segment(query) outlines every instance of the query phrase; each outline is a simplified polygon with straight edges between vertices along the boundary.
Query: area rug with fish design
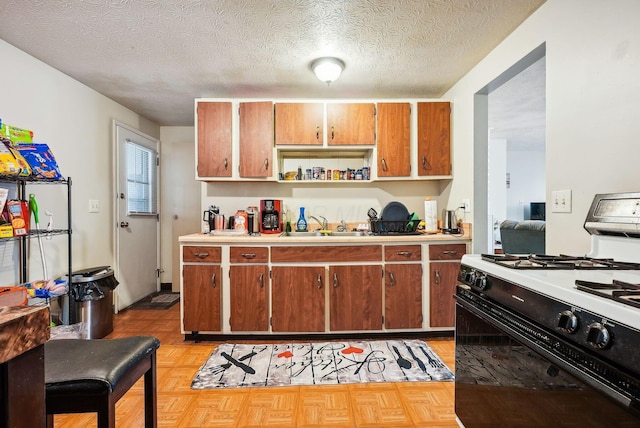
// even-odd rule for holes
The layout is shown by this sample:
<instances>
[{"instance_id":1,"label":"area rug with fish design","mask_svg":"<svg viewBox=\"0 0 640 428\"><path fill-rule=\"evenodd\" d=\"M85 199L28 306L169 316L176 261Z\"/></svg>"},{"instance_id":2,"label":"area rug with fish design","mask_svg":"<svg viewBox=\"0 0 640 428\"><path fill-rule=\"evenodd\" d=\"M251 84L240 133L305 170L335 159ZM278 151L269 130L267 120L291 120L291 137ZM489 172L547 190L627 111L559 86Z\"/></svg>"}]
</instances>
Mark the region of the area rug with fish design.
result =
<instances>
[{"instance_id":1,"label":"area rug with fish design","mask_svg":"<svg viewBox=\"0 0 640 428\"><path fill-rule=\"evenodd\" d=\"M376 382L433 381L451 381L455 377L451 371L425 342L420 340L387 340L385 341L367 341L267 344L222 344L216 347L205 363L202 365L191 384L191 389L235 388L244 387L321 385Z\"/></svg>"}]
</instances>

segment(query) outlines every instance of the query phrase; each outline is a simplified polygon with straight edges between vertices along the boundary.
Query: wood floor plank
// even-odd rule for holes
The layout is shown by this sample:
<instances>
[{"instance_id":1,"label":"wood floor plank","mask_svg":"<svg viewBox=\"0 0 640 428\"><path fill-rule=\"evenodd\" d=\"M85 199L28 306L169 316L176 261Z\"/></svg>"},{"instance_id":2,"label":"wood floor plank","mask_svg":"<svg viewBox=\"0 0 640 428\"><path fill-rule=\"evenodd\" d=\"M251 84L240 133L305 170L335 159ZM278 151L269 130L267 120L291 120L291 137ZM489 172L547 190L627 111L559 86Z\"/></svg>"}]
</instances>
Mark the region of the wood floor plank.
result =
<instances>
[{"instance_id":1,"label":"wood floor plank","mask_svg":"<svg viewBox=\"0 0 640 428\"><path fill-rule=\"evenodd\" d=\"M167 310L126 310L114 316L114 331L107 338L123 337L145 334L154 335L160 339L161 345L157 352L157 374L158 426L184 428L209 427L336 427L340 428L355 427L413 427L456 428L453 402L454 382L415 382L260 388L243 388L212 390L192 390L190 386L193 378L219 342L201 342L185 341L180 332L180 319L179 304ZM116 428L140 427L144 425L143 384L140 379L116 405ZM55 428L88 428L97 427L95 414L55 415ZM430 339L426 341L452 371L455 361L453 339Z\"/></svg>"}]
</instances>

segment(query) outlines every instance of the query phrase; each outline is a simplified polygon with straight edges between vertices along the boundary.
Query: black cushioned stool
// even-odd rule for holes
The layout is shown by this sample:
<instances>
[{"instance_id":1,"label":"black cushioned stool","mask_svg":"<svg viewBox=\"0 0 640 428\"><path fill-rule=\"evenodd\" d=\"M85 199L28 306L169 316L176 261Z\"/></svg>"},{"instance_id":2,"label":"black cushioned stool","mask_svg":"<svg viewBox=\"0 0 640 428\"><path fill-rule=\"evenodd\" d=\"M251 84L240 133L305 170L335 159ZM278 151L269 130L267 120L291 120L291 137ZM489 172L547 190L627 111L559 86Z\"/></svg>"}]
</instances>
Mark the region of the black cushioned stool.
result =
<instances>
[{"instance_id":1,"label":"black cushioned stool","mask_svg":"<svg viewBox=\"0 0 640 428\"><path fill-rule=\"evenodd\" d=\"M156 351L160 345L159 339L151 336L137 336L123 338L96 340L68 339L49 340L45 345L45 374L47 426L53 428L53 415L63 413L80 413L97 412L98 428L115 428L115 403L144 375L145 428L157 427L156 374Z\"/></svg>"}]
</instances>

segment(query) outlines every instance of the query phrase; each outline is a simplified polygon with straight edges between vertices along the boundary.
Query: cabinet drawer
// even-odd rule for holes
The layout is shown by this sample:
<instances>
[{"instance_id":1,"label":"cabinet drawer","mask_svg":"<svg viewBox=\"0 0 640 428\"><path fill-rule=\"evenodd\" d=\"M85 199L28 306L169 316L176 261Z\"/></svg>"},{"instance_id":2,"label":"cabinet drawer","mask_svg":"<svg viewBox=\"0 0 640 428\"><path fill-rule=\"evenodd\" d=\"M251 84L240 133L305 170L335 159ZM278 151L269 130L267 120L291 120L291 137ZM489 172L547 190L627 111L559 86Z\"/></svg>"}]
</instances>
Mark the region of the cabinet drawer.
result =
<instances>
[{"instance_id":1,"label":"cabinet drawer","mask_svg":"<svg viewBox=\"0 0 640 428\"><path fill-rule=\"evenodd\" d=\"M346 246L308 246L272 247L271 262L348 262L371 261L382 261L382 245L364 245L360 246L352 245Z\"/></svg>"},{"instance_id":2,"label":"cabinet drawer","mask_svg":"<svg viewBox=\"0 0 640 428\"><path fill-rule=\"evenodd\" d=\"M421 245L398 245L396 246L385 246L385 261L421 261Z\"/></svg>"},{"instance_id":3,"label":"cabinet drawer","mask_svg":"<svg viewBox=\"0 0 640 428\"><path fill-rule=\"evenodd\" d=\"M442 245L429 245L429 256L430 260L459 260L466 252L466 244L446 244Z\"/></svg>"},{"instance_id":4,"label":"cabinet drawer","mask_svg":"<svg viewBox=\"0 0 640 428\"><path fill-rule=\"evenodd\" d=\"M196 246L183 246L183 262L221 262L221 247Z\"/></svg>"},{"instance_id":5,"label":"cabinet drawer","mask_svg":"<svg viewBox=\"0 0 640 428\"><path fill-rule=\"evenodd\" d=\"M268 247L230 247L230 263L268 263Z\"/></svg>"}]
</instances>

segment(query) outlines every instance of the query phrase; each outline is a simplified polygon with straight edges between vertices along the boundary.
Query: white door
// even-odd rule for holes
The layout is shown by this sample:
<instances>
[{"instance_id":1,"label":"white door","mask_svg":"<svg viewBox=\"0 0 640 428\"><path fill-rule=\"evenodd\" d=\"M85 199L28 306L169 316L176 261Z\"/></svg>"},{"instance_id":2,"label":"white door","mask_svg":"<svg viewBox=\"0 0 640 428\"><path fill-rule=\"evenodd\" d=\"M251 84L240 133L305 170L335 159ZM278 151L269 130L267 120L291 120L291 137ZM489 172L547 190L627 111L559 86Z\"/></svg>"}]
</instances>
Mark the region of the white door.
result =
<instances>
[{"instance_id":1,"label":"white door","mask_svg":"<svg viewBox=\"0 0 640 428\"><path fill-rule=\"evenodd\" d=\"M159 197L158 188L159 166L159 141L119 123L115 123L116 148L115 183L116 194L115 215L115 261L114 274L119 282L115 295L115 306L118 311L159 290Z\"/></svg>"}]
</instances>

